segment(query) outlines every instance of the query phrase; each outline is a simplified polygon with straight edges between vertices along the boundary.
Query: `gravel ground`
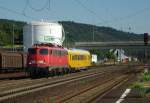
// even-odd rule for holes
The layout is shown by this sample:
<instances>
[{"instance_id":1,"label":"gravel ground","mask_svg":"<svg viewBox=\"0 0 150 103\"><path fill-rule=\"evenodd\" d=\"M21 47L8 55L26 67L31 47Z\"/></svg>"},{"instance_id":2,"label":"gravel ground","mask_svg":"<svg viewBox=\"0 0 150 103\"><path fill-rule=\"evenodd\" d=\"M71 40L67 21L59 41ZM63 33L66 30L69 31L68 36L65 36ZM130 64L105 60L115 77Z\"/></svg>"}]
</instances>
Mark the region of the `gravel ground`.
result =
<instances>
[{"instance_id":1,"label":"gravel ground","mask_svg":"<svg viewBox=\"0 0 150 103\"><path fill-rule=\"evenodd\" d=\"M97 76L90 78L85 79L78 81L73 82L50 88L40 91L24 95L23 95L18 98L18 97L11 99L7 100L1 103L60 103L60 101L64 100L66 97L77 93L78 92L87 88L89 88L93 86L101 83L103 84L106 80L122 74L121 72L125 72L127 68L127 66L115 66L111 67L106 67L102 69L105 70L107 69L107 72L112 71L114 71L107 74L107 75L105 74ZM72 77L74 74L74 76L83 74L88 72L90 71L84 71L86 72L81 72L73 74L68 74L68 75L50 78L49 78L44 82L49 81L54 81L61 78ZM101 71L96 69L95 69L95 71ZM15 86L14 86L15 88L17 87ZM119 68L121 67L122 69ZM38 83L40 83L39 81ZM19 83L21 84L23 83ZM20 86L22 85L18 85Z\"/></svg>"},{"instance_id":2,"label":"gravel ground","mask_svg":"<svg viewBox=\"0 0 150 103\"><path fill-rule=\"evenodd\" d=\"M106 80L119 75L119 73L114 73L116 72L112 73L111 73L107 75L101 75L94 77L85 79L78 81L77 81L70 83L58 86L43 90L44 91L41 91L29 94L22 96L19 97L19 98L7 100L8 101L4 101L4 103L13 103L11 102L16 103L59 103L68 96L75 94L80 91L91 87L94 85L101 84L99 83L104 83Z\"/></svg>"}]
</instances>

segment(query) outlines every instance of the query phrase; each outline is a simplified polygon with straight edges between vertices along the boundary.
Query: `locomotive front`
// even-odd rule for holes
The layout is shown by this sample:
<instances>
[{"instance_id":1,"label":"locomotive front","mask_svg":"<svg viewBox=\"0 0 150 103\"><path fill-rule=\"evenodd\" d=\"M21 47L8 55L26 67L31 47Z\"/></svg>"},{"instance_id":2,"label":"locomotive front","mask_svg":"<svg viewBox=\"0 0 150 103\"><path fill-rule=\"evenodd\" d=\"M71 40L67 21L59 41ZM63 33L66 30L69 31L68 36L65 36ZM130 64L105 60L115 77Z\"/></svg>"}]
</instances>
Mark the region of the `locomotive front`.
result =
<instances>
[{"instance_id":1,"label":"locomotive front","mask_svg":"<svg viewBox=\"0 0 150 103\"><path fill-rule=\"evenodd\" d=\"M36 47L29 48L28 51L27 65L28 67L27 72L31 73L30 74L30 76L35 75L39 75L43 74L41 75L52 74L50 73L54 72L53 74L57 72L61 72L65 69L63 68L67 68L68 65L67 50L63 49L64 48L55 47L39 46L34 46Z\"/></svg>"}]
</instances>

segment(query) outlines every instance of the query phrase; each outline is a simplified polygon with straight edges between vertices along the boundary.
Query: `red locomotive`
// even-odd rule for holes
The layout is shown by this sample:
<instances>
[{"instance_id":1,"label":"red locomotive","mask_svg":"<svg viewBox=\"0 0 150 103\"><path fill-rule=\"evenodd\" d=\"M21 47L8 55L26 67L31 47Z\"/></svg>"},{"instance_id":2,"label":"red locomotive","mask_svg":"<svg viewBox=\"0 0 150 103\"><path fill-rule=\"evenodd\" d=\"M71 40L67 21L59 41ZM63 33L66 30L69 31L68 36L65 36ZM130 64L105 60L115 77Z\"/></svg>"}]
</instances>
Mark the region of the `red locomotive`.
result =
<instances>
[{"instance_id":1,"label":"red locomotive","mask_svg":"<svg viewBox=\"0 0 150 103\"><path fill-rule=\"evenodd\" d=\"M50 71L51 73L52 74L57 73L61 73L63 72L66 67L67 69L68 63L67 50L61 47L52 45L50 43L49 45L45 44L42 44L38 45L34 45L34 47L28 49L27 68L28 67L27 71L29 72L31 76L35 75L44 74L44 75L49 74Z\"/></svg>"}]
</instances>

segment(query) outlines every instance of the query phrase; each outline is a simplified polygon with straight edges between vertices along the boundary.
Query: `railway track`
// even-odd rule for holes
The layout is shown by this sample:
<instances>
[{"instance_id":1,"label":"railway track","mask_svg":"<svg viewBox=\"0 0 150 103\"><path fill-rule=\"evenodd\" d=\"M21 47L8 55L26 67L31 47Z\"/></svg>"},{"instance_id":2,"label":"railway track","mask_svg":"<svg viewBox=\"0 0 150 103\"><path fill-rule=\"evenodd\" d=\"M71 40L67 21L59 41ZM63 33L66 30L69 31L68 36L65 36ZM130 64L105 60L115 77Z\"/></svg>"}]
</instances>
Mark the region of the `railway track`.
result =
<instances>
[{"instance_id":1,"label":"railway track","mask_svg":"<svg viewBox=\"0 0 150 103\"><path fill-rule=\"evenodd\" d=\"M50 82L38 84L30 86L24 87L19 88L10 90L9 91L5 91L0 93L0 101L11 98L21 95L37 91L48 88L55 86L56 86L68 83L79 80L86 78L88 78L98 75L100 75L107 72L98 72L96 73L92 73L81 76L74 77L66 79L64 79L52 82L50 80Z\"/></svg>"},{"instance_id":2,"label":"railway track","mask_svg":"<svg viewBox=\"0 0 150 103\"><path fill-rule=\"evenodd\" d=\"M91 103L98 97L102 97L110 91L110 90L115 88L119 86L125 82L129 79L129 76L127 75L123 75L113 78L111 78L105 81L102 82L104 83L99 83L99 84L92 86L94 87L86 88L86 89L79 92L73 95L71 95L63 99L60 103L80 103L82 102L87 103Z\"/></svg>"},{"instance_id":3,"label":"railway track","mask_svg":"<svg viewBox=\"0 0 150 103\"><path fill-rule=\"evenodd\" d=\"M0 80L13 79L17 79L28 78L29 77L27 73L25 72L19 71L21 72L14 72L10 73L12 72L6 73L0 73Z\"/></svg>"},{"instance_id":4,"label":"railway track","mask_svg":"<svg viewBox=\"0 0 150 103\"><path fill-rule=\"evenodd\" d=\"M124 84L128 81L133 78L133 75L127 75L123 77L119 77L119 79L117 78L115 82L111 85L109 85L100 92L99 92L89 99L86 103L96 103L97 101L97 97L99 101L106 95L112 91L113 90Z\"/></svg>"},{"instance_id":5,"label":"railway track","mask_svg":"<svg viewBox=\"0 0 150 103\"><path fill-rule=\"evenodd\" d=\"M70 74L69 74L62 76L58 76L47 78L38 79L32 80L32 79L18 80L17 82L14 80L13 80L10 82L0 81L0 103L2 102L5 103L7 101L15 100L15 98L22 97L22 96L26 97L27 95L36 93L35 96L37 93L35 92L38 92L46 90L50 88L54 88L51 92L53 93L55 89L58 93L57 88L61 87L59 88L65 88L65 84L66 85L71 85L71 83L75 83L78 81L80 81L82 85L83 80L88 78L92 80L91 82L95 81L96 80L100 82L100 84L97 84L97 86L104 83L109 80L108 78L112 79L113 78L117 76L112 74L119 74L119 75L123 74L127 72L126 68L128 67L124 66L121 68L122 67L117 67L111 66L113 67L106 67L103 69L92 69L87 71ZM61 90L67 93L65 93L63 94L68 95L69 93L70 97L74 92L75 91L67 92L66 88ZM57 97L59 97L63 98L59 101L66 99L63 99L64 95L60 93L61 95ZM94 87L88 84L91 89L94 88ZM6 82L2 84L1 84L2 82ZM86 82L89 82L90 84L89 80ZM69 86L69 88L73 88L71 87ZM17 102L15 103L19 103L21 102ZM102 79L107 78L104 80ZM98 82L95 82L95 83L96 84ZM84 90L83 88L82 90Z\"/></svg>"},{"instance_id":6,"label":"railway track","mask_svg":"<svg viewBox=\"0 0 150 103\"><path fill-rule=\"evenodd\" d=\"M29 93L34 92L48 88L55 86L64 84L75 81L83 79L88 77L92 77L93 76L103 74L101 72L99 73L94 73L82 76L70 78L68 79L63 79L58 81L45 83L41 84L34 85L27 87L20 88L9 91L1 92L0 95L0 101L1 101L11 98L21 95L23 95Z\"/></svg>"},{"instance_id":7,"label":"railway track","mask_svg":"<svg viewBox=\"0 0 150 103\"><path fill-rule=\"evenodd\" d=\"M75 73L71 74L67 74L62 76L57 76L46 78L33 79L27 78L23 79L21 78L16 80L16 79L9 80L9 79L0 80L0 90L1 92L7 90L9 90L11 86L11 89L16 88L23 86L29 86L30 85L43 83L49 81L55 81L57 79L64 78L72 76L81 75L87 73L87 74L90 73L94 72L103 71L105 72L105 70L99 70L93 69L91 70L87 70L89 71ZM19 87L16 87L17 86ZM4 89L1 89L2 88Z\"/></svg>"},{"instance_id":8,"label":"railway track","mask_svg":"<svg viewBox=\"0 0 150 103\"><path fill-rule=\"evenodd\" d=\"M1 68L0 71L0 81L10 79L18 79L29 78L29 74L28 76L27 72L24 71L26 70L22 71L16 71L10 72L12 71L6 72L1 72ZM92 68L93 70L93 68L102 67L109 67L110 65L109 66L107 65L108 66L104 65L106 66L100 65L102 66L91 66L90 69ZM111 66L112 66L113 65L111 65Z\"/></svg>"},{"instance_id":9,"label":"railway track","mask_svg":"<svg viewBox=\"0 0 150 103\"><path fill-rule=\"evenodd\" d=\"M117 69L115 67L111 66L112 67L104 67L100 69L101 68L97 69L89 69L91 70L76 73L68 74L61 76L50 77L47 79L43 78L37 79L29 79L31 78L22 79L22 78L17 80L13 79L11 80L5 79L7 80L0 80L0 90L1 92L7 90L9 90L11 86L11 89L16 88L23 87L23 86L27 86L35 84L38 84L49 81L54 81L58 79L69 77L73 76L72 77L76 76L80 75L78 76L91 73L96 72L104 72L113 71L115 69L117 73ZM119 68L118 70L120 70ZM4 89L1 89L2 88Z\"/></svg>"},{"instance_id":10,"label":"railway track","mask_svg":"<svg viewBox=\"0 0 150 103\"><path fill-rule=\"evenodd\" d=\"M29 78L29 75L24 71L26 70L22 71L10 72L0 72L0 82L1 80L14 79L20 79ZM91 66L90 69L97 68L102 68L113 67L114 65L94 65L96 66ZM117 67L122 66L129 66L127 65L116 65L114 66L119 66ZM131 67L136 66L140 66L138 65L130 65Z\"/></svg>"},{"instance_id":11,"label":"railway track","mask_svg":"<svg viewBox=\"0 0 150 103\"><path fill-rule=\"evenodd\" d=\"M111 69L109 73L108 69L106 73L106 70L102 71L98 70L94 70L94 72L92 71L88 71L85 73L89 72L87 73L89 74L83 74L83 72L80 73L83 75L76 75L72 77L71 76L67 78L64 78L60 79L60 77L57 81L56 79L52 81L49 79L44 79L46 80L40 79L38 81L34 82L31 80L32 81L28 80L30 81L26 80L29 81L24 84L26 84L30 82L31 84L31 85L19 87L18 88L16 87L13 89L8 89L8 87L4 88L6 85L4 85L0 86L0 102L10 99L18 97L24 95L35 92L44 90L45 89L50 88L61 85L76 81L79 81L86 78L91 78L99 75L110 74L112 73ZM21 84L24 82L20 82Z\"/></svg>"}]
</instances>

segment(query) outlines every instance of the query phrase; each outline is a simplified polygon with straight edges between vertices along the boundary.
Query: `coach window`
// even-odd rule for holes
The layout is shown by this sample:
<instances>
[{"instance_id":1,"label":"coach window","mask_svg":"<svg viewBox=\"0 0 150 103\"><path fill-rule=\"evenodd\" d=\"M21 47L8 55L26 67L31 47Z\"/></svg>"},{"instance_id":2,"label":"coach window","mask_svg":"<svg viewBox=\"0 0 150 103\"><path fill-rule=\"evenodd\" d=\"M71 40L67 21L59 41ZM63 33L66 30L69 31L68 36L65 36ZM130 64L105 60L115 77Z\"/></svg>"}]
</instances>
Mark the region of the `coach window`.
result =
<instances>
[{"instance_id":1,"label":"coach window","mask_svg":"<svg viewBox=\"0 0 150 103\"><path fill-rule=\"evenodd\" d=\"M72 59L72 55L70 53L70 62Z\"/></svg>"},{"instance_id":2,"label":"coach window","mask_svg":"<svg viewBox=\"0 0 150 103\"><path fill-rule=\"evenodd\" d=\"M87 60L87 56L85 54L84 56L84 60Z\"/></svg>"},{"instance_id":3,"label":"coach window","mask_svg":"<svg viewBox=\"0 0 150 103\"><path fill-rule=\"evenodd\" d=\"M72 58L72 60L78 60L78 55L73 55Z\"/></svg>"},{"instance_id":4,"label":"coach window","mask_svg":"<svg viewBox=\"0 0 150 103\"><path fill-rule=\"evenodd\" d=\"M76 60L76 59L75 55L72 55L72 60Z\"/></svg>"},{"instance_id":5,"label":"coach window","mask_svg":"<svg viewBox=\"0 0 150 103\"><path fill-rule=\"evenodd\" d=\"M47 55L48 53L48 49L40 49L39 53L42 55Z\"/></svg>"},{"instance_id":6,"label":"coach window","mask_svg":"<svg viewBox=\"0 0 150 103\"><path fill-rule=\"evenodd\" d=\"M78 57L77 60L81 60L81 55L76 56Z\"/></svg>"},{"instance_id":7,"label":"coach window","mask_svg":"<svg viewBox=\"0 0 150 103\"><path fill-rule=\"evenodd\" d=\"M83 60L84 59L83 55L81 55L80 60Z\"/></svg>"}]
</instances>

